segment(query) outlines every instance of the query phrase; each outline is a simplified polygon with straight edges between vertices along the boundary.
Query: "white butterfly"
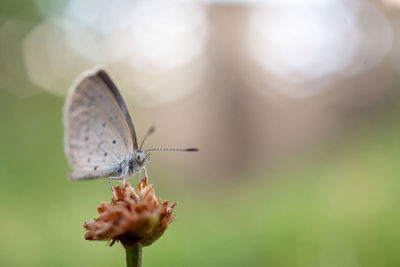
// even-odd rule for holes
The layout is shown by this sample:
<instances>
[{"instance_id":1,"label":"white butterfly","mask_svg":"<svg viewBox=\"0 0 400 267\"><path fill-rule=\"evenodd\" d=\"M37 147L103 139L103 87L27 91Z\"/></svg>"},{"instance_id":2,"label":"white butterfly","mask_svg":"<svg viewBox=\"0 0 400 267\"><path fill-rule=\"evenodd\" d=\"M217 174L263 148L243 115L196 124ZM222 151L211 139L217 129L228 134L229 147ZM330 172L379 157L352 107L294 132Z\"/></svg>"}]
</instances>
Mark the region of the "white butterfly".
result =
<instances>
[{"instance_id":1,"label":"white butterfly","mask_svg":"<svg viewBox=\"0 0 400 267\"><path fill-rule=\"evenodd\" d=\"M197 149L170 149L158 148L143 150L138 145L135 130L127 108L119 91L105 70L101 68L96 69L85 72L75 81L69 91L64 108L64 148L69 161L74 169L71 175L71 179L76 180L92 179L105 177L125 181L125 179L144 169L147 178L147 172L145 166L149 159L148 151L157 150L184 151L197 151ZM151 128L146 137L155 129Z\"/></svg>"}]
</instances>

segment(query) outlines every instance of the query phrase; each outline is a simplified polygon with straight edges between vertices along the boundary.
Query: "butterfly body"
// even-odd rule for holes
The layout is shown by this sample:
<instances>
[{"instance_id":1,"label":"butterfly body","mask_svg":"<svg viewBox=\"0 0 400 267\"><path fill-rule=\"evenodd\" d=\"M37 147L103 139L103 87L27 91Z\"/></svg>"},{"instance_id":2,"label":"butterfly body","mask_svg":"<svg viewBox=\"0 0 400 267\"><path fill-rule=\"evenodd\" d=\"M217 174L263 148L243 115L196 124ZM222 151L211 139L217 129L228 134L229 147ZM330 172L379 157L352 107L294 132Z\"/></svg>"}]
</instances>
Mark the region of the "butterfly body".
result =
<instances>
[{"instance_id":1,"label":"butterfly body","mask_svg":"<svg viewBox=\"0 0 400 267\"><path fill-rule=\"evenodd\" d=\"M146 153L141 150L138 150L138 151L132 154L128 154L126 158L117 164L113 172L109 174L109 176L114 178L124 179L129 177L141 171L145 166L149 159L149 157Z\"/></svg>"}]
</instances>

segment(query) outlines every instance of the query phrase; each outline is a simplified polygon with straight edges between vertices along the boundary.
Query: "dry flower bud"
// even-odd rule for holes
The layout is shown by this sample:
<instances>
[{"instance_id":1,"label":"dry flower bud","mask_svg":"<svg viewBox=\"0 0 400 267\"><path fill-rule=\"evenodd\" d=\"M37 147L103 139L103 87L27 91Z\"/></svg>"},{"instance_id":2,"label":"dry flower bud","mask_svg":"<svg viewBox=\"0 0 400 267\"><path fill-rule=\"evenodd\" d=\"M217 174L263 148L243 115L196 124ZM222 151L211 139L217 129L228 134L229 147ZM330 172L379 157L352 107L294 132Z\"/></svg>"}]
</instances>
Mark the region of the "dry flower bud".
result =
<instances>
[{"instance_id":1,"label":"dry flower bud","mask_svg":"<svg viewBox=\"0 0 400 267\"><path fill-rule=\"evenodd\" d=\"M169 224L173 221L174 217L172 213L176 204L168 205L169 201L162 201L154 194L154 186L148 183L147 178L143 178L138 185L136 190L127 183L122 187L118 186L114 186L114 193L116 198L113 199L111 204L105 202L101 203L97 209L100 215L93 221L85 222L84 226L87 230L85 237L88 240L111 240L111 246L117 241L119 241L125 246L132 246L139 243L143 246L149 246L163 234Z\"/></svg>"}]
</instances>

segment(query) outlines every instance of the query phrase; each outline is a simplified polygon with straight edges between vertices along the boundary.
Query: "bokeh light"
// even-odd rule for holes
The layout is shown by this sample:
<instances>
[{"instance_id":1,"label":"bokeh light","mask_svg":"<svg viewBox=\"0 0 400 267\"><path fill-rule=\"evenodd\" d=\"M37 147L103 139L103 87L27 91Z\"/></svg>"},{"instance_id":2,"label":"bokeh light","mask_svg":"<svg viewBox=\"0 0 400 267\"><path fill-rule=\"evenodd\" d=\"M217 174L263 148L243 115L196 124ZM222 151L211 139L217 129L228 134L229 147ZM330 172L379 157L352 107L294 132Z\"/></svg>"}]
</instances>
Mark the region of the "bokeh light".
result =
<instances>
[{"instance_id":1,"label":"bokeh light","mask_svg":"<svg viewBox=\"0 0 400 267\"><path fill-rule=\"evenodd\" d=\"M28 75L32 82L40 88L52 93L64 95L68 87L70 82L79 72L78 66L85 68L91 65L89 62L82 64L84 62L68 45L68 39L63 29L62 21L51 19L43 22L36 26L25 38L23 44L25 62Z\"/></svg>"},{"instance_id":2,"label":"bokeh light","mask_svg":"<svg viewBox=\"0 0 400 267\"><path fill-rule=\"evenodd\" d=\"M130 64L138 69L143 69L147 72L158 72L175 68L184 65L200 55L204 47L206 39L206 20L203 8L197 5L189 4L180 4L172 2L158 1L150 0L152 1L142 1L134 7L134 13L130 22L131 24L132 44L134 44L134 53L131 58Z\"/></svg>"},{"instance_id":3,"label":"bokeh light","mask_svg":"<svg viewBox=\"0 0 400 267\"><path fill-rule=\"evenodd\" d=\"M357 43L357 45L351 65L346 68L342 75L346 76L351 75L356 75L360 73L366 72L382 63L392 48L393 44L393 30L391 25L382 10L379 6L370 1L360 1L352 5L352 9L357 23L357 30L354 37Z\"/></svg>"},{"instance_id":4,"label":"bokeh light","mask_svg":"<svg viewBox=\"0 0 400 267\"><path fill-rule=\"evenodd\" d=\"M300 81L318 78L337 73L350 63L356 46L353 36L356 29L354 19L349 9L338 2L337 4L310 6L255 9L252 17L251 24L250 46L252 54L255 60L269 71L278 76L291 78Z\"/></svg>"},{"instance_id":5,"label":"bokeh light","mask_svg":"<svg viewBox=\"0 0 400 267\"><path fill-rule=\"evenodd\" d=\"M195 3L188 3L177 1L167 2L154 0L150 1L130 1L120 0L116 1L110 6L108 1L84 1L70 0L64 5L60 17L60 5L48 5L43 1L38 1L37 5L46 20L34 28L26 38L24 46L26 67L32 82L47 91L64 94L68 86L62 81L71 79L70 73L75 75L90 65L99 64L105 64L110 65L114 68L125 68L121 73L126 77L120 77L122 88L130 87L127 94L132 96L132 101L141 104L148 104L175 100L193 91L197 85L202 73L201 60L200 65L190 64L201 56L207 39L207 25L203 7ZM180 87L176 86L176 80L183 84L188 79L192 81L191 86ZM167 78L167 73L175 79ZM143 76L147 77L142 83Z\"/></svg>"},{"instance_id":6,"label":"bokeh light","mask_svg":"<svg viewBox=\"0 0 400 267\"><path fill-rule=\"evenodd\" d=\"M256 63L286 86L276 86L277 90L287 95L298 97L311 96L333 86L332 81L338 82L342 77L367 71L382 62L392 46L393 35L391 27L379 8L371 2L339 1L303 1L301 5L295 1L266 1L264 5L257 5L253 7L249 30L248 43L250 54Z\"/></svg>"}]
</instances>

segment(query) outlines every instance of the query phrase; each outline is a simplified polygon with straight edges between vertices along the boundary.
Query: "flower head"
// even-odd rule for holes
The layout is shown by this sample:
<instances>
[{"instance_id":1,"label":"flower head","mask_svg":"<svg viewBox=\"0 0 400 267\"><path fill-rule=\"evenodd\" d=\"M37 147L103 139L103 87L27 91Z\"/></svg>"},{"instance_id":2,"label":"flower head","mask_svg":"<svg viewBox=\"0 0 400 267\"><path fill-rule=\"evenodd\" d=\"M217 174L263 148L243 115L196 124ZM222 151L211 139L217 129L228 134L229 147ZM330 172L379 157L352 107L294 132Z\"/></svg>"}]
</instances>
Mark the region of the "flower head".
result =
<instances>
[{"instance_id":1,"label":"flower head","mask_svg":"<svg viewBox=\"0 0 400 267\"><path fill-rule=\"evenodd\" d=\"M97 208L100 215L93 221L85 222L84 226L87 230L85 237L88 240L111 240L111 246L117 241L119 241L125 246L131 246L137 244L144 246L150 245L160 237L165 231L167 227L174 219L173 211L176 203L168 206L169 201L162 201L154 194L154 186L148 183L147 178L143 178L138 185L136 190L127 183L123 187L119 186L114 187L115 198L112 199L112 204L104 202Z\"/></svg>"}]
</instances>

